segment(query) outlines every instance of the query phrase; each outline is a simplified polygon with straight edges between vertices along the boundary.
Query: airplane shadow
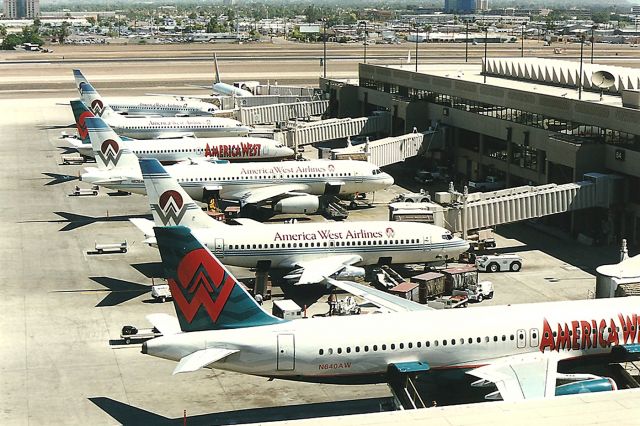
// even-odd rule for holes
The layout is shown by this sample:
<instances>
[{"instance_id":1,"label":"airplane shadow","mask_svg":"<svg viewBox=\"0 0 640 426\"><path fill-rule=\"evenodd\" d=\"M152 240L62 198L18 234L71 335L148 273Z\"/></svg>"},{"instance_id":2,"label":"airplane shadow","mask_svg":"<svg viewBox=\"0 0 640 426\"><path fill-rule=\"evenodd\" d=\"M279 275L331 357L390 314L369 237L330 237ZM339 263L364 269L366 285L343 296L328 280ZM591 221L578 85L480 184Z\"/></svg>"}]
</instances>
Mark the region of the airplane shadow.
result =
<instances>
[{"instance_id":1,"label":"airplane shadow","mask_svg":"<svg viewBox=\"0 0 640 426\"><path fill-rule=\"evenodd\" d=\"M165 278L165 274L162 262L148 262L144 263L139 263L130 265L140 273L146 277L151 279L152 278Z\"/></svg>"},{"instance_id":2,"label":"airplane shadow","mask_svg":"<svg viewBox=\"0 0 640 426\"><path fill-rule=\"evenodd\" d=\"M289 284L285 284L280 286L285 299L291 299L299 306L303 308L306 306L308 307L316 303L323 295L327 294L331 291L322 285L302 285L298 286Z\"/></svg>"},{"instance_id":3,"label":"airplane shadow","mask_svg":"<svg viewBox=\"0 0 640 426\"><path fill-rule=\"evenodd\" d=\"M48 130L64 129L71 128L76 128L76 125L77 124L73 123L71 124L49 125L45 125L37 126L39 130L43 131Z\"/></svg>"},{"instance_id":4,"label":"airplane shadow","mask_svg":"<svg viewBox=\"0 0 640 426\"><path fill-rule=\"evenodd\" d=\"M126 215L104 216L90 216L57 211L52 213L54 213L63 218L62 219L54 220L36 220L22 221L17 223L56 223L67 224L58 231L63 232L72 230L96 223L117 222L125 222L132 218L150 218L150 214Z\"/></svg>"},{"instance_id":5,"label":"airplane shadow","mask_svg":"<svg viewBox=\"0 0 640 426\"><path fill-rule=\"evenodd\" d=\"M48 186L56 185L76 180L79 180L79 177L65 174L51 173L46 172L41 174L53 179L43 185Z\"/></svg>"},{"instance_id":6,"label":"airplane shadow","mask_svg":"<svg viewBox=\"0 0 640 426\"><path fill-rule=\"evenodd\" d=\"M589 247L580 245L578 242L564 239L560 237L543 232L536 228L525 224L517 224L501 225L497 232L503 237L517 240L525 244L524 246L509 248L497 248L486 251L486 253L515 253L525 251L538 250L546 253L568 264L594 275L596 267L606 264L614 264L619 262L619 248L613 247L600 247L595 250Z\"/></svg>"},{"instance_id":7,"label":"airplane shadow","mask_svg":"<svg viewBox=\"0 0 640 426\"><path fill-rule=\"evenodd\" d=\"M113 278L101 276L102 277L90 277L88 278L106 288L96 289L59 290L52 293L80 293L103 292L109 292L106 297L101 300L95 307L108 307L115 306L150 292L151 286Z\"/></svg>"},{"instance_id":8,"label":"airplane shadow","mask_svg":"<svg viewBox=\"0 0 640 426\"><path fill-rule=\"evenodd\" d=\"M57 146L57 148L63 151L62 154L62 155L66 155L77 154L77 151L75 147L69 146Z\"/></svg>"},{"instance_id":9,"label":"airplane shadow","mask_svg":"<svg viewBox=\"0 0 640 426\"><path fill-rule=\"evenodd\" d=\"M168 418L140 408L136 407L105 397L90 397L89 400L119 423L126 424L178 425L187 424L191 426L200 425L237 424L306 419L319 417L338 416L388 411L391 405L390 398L373 398L320 403L314 403L277 407L272 407L236 410L230 411L189 416L185 417Z\"/></svg>"}]
</instances>

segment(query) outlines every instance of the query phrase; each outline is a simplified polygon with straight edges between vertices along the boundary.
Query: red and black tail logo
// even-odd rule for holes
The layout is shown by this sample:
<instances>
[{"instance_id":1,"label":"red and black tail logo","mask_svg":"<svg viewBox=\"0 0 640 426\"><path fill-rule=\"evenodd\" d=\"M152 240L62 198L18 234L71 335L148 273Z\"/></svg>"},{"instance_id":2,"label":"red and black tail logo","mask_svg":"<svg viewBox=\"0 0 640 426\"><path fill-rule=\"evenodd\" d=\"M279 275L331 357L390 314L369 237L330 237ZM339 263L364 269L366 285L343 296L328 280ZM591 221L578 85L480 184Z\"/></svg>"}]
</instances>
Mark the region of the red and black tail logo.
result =
<instances>
[{"instance_id":1,"label":"red and black tail logo","mask_svg":"<svg viewBox=\"0 0 640 426\"><path fill-rule=\"evenodd\" d=\"M117 142L111 139L108 139L102 142L100 150L97 154L102 160L106 166L112 165L115 167L119 160L122 152Z\"/></svg>"},{"instance_id":2,"label":"red and black tail logo","mask_svg":"<svg viewBox=\"0 0 640 426\"><path fill-rule=\"evenodd\" d=\"M152 207L156 212L164 225L168 226L172 220L174 225L179 225L187 209L184 203L184 201L180 193L174 190L168 190L160 195L158 204L153 204Z\"/></svg>"},{"instance_id":3,"label":"red and black tail logo","mask_svg":"<svg viewBox=\"0 0 640 426\"><path fill-rule=\"evenodd\" d=\"M189 252L180 262L177 269L178 282L172 279L168 280L172 295L179 309L188 323L192 322L200 307L203 306L212 321L216 322L227 302L235 284L234 278L226 273L215 259L203 247Z\"/></svg>"},{"instance_id":4,"label":"red and black tail logo","mask_svg":"<svg viewBox=\"0 0 640 426\"><path fill-rule=\"evenodd\" d=\"M79 137L83 140L87 138L88 136L88 132L85 120L88 118L94 117L94 114L90 111L83 111L79 116L76 125Z\"/></svg>"},{"instance_id":5,"label":"red and black tail logo","mask_svg":"<svg viewBox=\"0 0 640 426\"><path fill-rule=\"evenodd\" d=\"M91 102L91 109L96 116L100 117L102 116L105 109L102 101L98 99L96 99Z\"/></svg>"}]
</instances>

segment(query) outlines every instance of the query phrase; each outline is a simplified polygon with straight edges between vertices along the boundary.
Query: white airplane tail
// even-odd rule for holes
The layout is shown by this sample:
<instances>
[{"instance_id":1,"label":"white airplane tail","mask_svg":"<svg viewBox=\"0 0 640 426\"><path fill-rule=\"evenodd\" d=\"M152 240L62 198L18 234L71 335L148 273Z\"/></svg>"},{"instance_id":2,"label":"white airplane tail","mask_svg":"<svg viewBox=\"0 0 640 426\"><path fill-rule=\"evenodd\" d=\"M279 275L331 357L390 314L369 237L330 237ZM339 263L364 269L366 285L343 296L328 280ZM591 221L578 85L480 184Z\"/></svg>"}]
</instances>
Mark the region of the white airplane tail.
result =
<instances>
[{"instance_id":1,"label":"white airplane tail","mask_svg":"<svg viewBox=\"0 0 640 426\"><path fill-rule=\"evenodd\" d=\"M99 169L106 170L124 169L131 170L137 170L138 164L136 155L129 149L125 147L120 137L99 117L89 117L85 119L86 128L96 160Z\"/></svg>"},{"instance_id":2,"label":"white airplane tail","mask_svg":"<svg viewBox=\"0 0 640 426\"><path fill-rule=\"evenodd\" d=\"M157 159L140 159L139 162L151 208L156 226L167 226L180 225L192 228L211 228L217 226L221 227L226 225L208 216L192 199L173 177L169 175Z\"/></svg>"},{"instance_id":3,"label":"white airplane tail","mask_svg":"<svg viewBox=\"0 0 640 426\"><path fill-rule=\"evenodd\" d=\"M113 110L100 95L94 87L89 83L80 70L74 69L73 72L76 85L82 101L96 116L108 118L117 115Z\"/></svg>"},{"instance_id":4,"label":"white airplane tail","mask_svg":"<svg viewBox=\"0 0 640 426\"><path fill-rule=\"evenodd\" d=\"M219 83L221 82L220 77L217 59L217 55L214 51L214 61L215 77L214 84Z\"/></svg>"}]
</instances>

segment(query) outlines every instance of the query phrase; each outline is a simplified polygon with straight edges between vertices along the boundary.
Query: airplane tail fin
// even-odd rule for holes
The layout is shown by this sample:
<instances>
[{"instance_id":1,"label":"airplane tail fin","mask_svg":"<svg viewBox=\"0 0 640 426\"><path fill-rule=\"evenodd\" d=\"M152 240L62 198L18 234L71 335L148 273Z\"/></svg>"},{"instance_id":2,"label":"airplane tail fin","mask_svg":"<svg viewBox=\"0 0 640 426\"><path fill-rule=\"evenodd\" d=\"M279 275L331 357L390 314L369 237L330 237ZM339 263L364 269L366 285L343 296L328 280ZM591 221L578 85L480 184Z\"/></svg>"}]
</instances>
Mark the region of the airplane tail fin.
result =
<instances>
[{"instance_id":1,"label":"airplane tail fin","mask_svg":"<svg viewBox=\"0 0 640 426\"><path fill-rule=\"evenodd\" d=\"M76 84L82 100L91 111L98 117L108 117L117 115L96 90L86 79L80 70L74 69L73 71Z\"/></svg>"},{"instance_id":2,"label":"airplane tail fin","mask_svg":"<svg viewBox=\"0 0 640 426\"><path fill-rule=\"evenodd\" d=\"M172 295L181 330L186 332L251 327L275 324L282 321L263 310L228 270L203 244L194 237L188 228L181 226L159 227L154 228L161 257Z\"/></svg>"},{"instance_id":3,"label":"airplane tail fin","mask_svg":"<svg viewBox=\"0 0 640 426\"><path fill-rule=\"evenodd\" d=\"M86 119L94 116L94 115L81 100L71 100L70 103L73 112L77 130L80 138L83 144L91 144L89 136L86 125Z\"/></svg>"},{"instance_id":4,"label":"airplane tail fin","mask_svg":"<svg viewBox=\"0 0 640 426\"><path fill-rule=\"evenodd\" d=\"M99 169L105 169L109 170L118 169L131 169L136 170L138 167L137 156L129 149L124 147L121 139L101 117L92 117L85 120L86 126L95 156L96 162Z\"/></svg>"},{"instance_id":5,"label":"airplane tail fin","mask_svg":"<svg viewBox=\"0 0 640 426\"><path fill-rule=\"evenodd\" d=\"M217 83L221 83L219 71L217 57L217 55L214 51L214 61L215 73L215 77L214 84Z\"/></svg>"},{"instance_id":6,"label":"airplane tail fin","mask_svg":"<svg viewBox=\"0 0 640 426\"><path fill-rule=\"evenodd\" d=\"M156 226L182 225L191 228L210 228L227 226L210 217L199 207L174 178L169 175L157 159L140 159L139 162L151 208Z\"/></svg>"},{"instance_id":7,"label":"airplane tail fin","mask_svg":"<svg viewBox=\"0 0 640 426\"><path fill-rule=\"evenodd\" d=\"M79 69L73 69L73 73L76 86L77 89L83 101L87 101L89 99L85 99L84 96L83 90L86 84L90 85L88 81Z\"/></svg>"}]
</instances>

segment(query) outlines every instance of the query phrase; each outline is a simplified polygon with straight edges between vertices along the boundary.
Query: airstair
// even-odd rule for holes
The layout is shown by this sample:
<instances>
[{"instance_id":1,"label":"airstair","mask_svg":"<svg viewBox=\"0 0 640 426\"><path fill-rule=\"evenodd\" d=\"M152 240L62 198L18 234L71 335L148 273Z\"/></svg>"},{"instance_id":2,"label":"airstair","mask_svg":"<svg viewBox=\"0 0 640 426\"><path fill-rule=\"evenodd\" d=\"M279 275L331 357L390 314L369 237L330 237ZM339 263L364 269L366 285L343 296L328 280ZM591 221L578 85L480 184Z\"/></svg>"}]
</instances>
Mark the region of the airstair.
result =
<instances>
[{"instance_id":1,"label":"airstair","mask_svg":"<svg viewBox=\"0 0 640 426\"><path fill-rule=\"evenodd\" d=\"M430 368L428 364L424 362L403 362L390 364L387 369L387 383L392 393L394 402L397 409L402 410L425 408L426 407L416 388L415 383L417 376L427 372Z\"/></svg>"}]
</instances>

